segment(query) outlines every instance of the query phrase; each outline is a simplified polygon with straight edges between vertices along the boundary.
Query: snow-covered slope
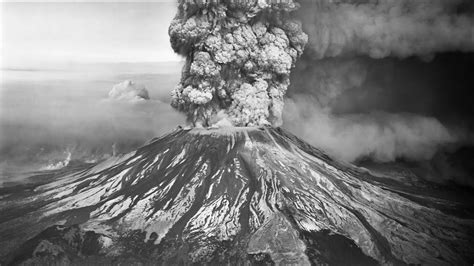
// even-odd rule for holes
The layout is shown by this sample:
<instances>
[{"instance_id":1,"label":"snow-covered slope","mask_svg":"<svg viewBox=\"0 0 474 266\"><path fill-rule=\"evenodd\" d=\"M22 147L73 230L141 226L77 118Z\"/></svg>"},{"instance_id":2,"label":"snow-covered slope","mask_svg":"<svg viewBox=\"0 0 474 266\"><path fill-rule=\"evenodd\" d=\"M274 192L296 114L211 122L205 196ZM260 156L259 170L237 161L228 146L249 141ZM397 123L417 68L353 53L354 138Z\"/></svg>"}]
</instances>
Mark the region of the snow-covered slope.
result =
<instances>
[{"instance_id":1,"label":"snow-covered slope","mask_svg":"<svg viewBox=\"0 0 474 266\"><path fill-rule=\"evenodd\" d=\"M405 264L468 264L474 262L474 224L472 206L438 196L439 187L425 183L402 183L395 180L372 175L367 171L337 162L283 130L271 128L233 128L211 130L201 129L179 130L153 140L147 145L128 155L72 171L58 171L43 177L38 185L0 190L0 242L3 260L10 263L59 261L66 263L142 263L146 264L207 263L246 263L255 264L265 262L302 264Z\"/></svg>"}]
</instances>

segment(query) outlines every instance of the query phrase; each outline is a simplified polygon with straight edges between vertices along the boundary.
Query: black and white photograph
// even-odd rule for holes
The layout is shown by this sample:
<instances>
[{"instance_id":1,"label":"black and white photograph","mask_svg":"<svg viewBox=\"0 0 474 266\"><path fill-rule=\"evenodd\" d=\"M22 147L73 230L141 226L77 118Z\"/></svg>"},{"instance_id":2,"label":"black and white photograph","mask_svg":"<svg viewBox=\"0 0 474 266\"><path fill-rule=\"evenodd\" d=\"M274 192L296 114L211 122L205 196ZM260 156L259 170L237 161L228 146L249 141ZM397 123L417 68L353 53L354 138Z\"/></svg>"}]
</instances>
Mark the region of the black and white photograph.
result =
<instances>
[{"instance_id":1,"label":"black and white photograph","mask_svg":"<svg viewBox=\"0 0 474 266\"><path fill-rule=\"evenodd\" d=\"M133 1L111 0L0 0L0 265L440 265L474 265L474 0L153 0Z\"/></svg>"}]
</instances>

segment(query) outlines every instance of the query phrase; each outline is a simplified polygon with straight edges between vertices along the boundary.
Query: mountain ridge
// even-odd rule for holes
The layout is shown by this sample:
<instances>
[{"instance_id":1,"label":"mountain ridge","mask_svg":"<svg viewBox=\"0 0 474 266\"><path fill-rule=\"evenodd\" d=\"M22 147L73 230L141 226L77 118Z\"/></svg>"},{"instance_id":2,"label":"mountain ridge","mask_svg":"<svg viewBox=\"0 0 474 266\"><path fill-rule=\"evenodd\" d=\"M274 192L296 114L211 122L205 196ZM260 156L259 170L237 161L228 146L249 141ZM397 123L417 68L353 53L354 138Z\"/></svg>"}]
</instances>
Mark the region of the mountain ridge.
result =
<instances>
[{"instance_id":1,"label":"mountain ridge","mask_svg":"<svg viewBox=\"0 0 474 266\"><path fill-rule=\"evenodd\" d=\"M149 143L129 154L67 173L61 172L31 190L28 196L2 194L1 212L9 214L0 221L0 244L8 246L9 254L2 254L6 262L29 263L43 259L60 261L65 260L69 263L88 262L92 258L105 263L186 264L232 263L253 264L263 263L286 264L397 264L420 263L435 264L450 263L465 264L474 259L469 249L474 243L474 222L472 213L459 214L460 204L423 193L424 186L408 189L407 185L374 176L368 171L333 160L329 156L282 129L267 127L263 128L195 129L178 129ZM98 248L90 252L85 241ZM17 248L22 244L33 248Z\"/></svg>"}]
</instances>

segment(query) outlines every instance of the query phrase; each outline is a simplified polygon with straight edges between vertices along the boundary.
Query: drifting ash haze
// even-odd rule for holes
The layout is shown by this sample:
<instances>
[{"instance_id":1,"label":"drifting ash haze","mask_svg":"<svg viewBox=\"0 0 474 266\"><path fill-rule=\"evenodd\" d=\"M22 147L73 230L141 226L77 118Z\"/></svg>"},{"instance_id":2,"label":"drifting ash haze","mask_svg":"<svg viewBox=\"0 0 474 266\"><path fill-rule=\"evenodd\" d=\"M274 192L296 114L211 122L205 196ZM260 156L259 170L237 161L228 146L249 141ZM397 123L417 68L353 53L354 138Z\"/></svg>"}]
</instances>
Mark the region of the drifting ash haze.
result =
<instances>
[{"instance_id":1,"label":"drifting ash haze","mask_svg":"<svg viewBox=\"0 0 474 266\"><path fill-rule=\"evenodd\" d=\"M369 158L379 161L392 161L398 158L421 160L429 158L441 147L462 143L472 143L473 114L472 101L472 69L474 65L474 3L470 1L455 0L451 1L413 1L409 0L395 1L388 0L336 1L321 0L317 1L300 1L302 6L296 14L309 38L305 51L291 75L292 84L289 89L286 111L284 115L285 126L317 147L323 147L332 155L348 161Z\"/></svg>"},{"instance_id":2,"label":"drifting ash haze","mask_svg":"<svg viewBox=\"0 0 474 266\"><path fill-rule=\"evenodd\" d=\"M472 1L460 0L422 0L418 1L408 0L320 0L306 1L301 1L303 7L299 11L299 16L305 25L305 31L310 35L308 48L310 54L316 58L332 57L350 54L364 54L374 58L383 58L389 56L403 57L414 56L431 56L435 53L455 50L467 52L473 51L474 40L473 17L474 8Z\"/></svg>"},{"instance_id":3,"label":"drifting ash haze","mask_svg":"<svg viewBox=\"0 0 474 266\"><path fill-rule=\"evenodd\" d=\"M59 71L52 73L58 76L56 80L33 79L32 81L8 81L3 84L6 88L2 98L0 122L0 183L11 181L18 178L20 173L63 167L71 164L96 162L112 156L132 151L154 137L168 132L184 121L184 117L171 108L166 100L169 96L169 91L163 92L160 98L160 88L146 88L138 82L128 80L115 84L116 80L120 81L131 77L110 77L110 73L97 70L106 82L97 81L88 74L77 79L62 81L63 73ZM164 86L166 76L157 78L162 82L159 86ZM168 82L169 89L176 82L176 78ZM23 74L25 77L36 72ZM40 70L38 75L43 75Z\"/></svg>"}]
</instances>

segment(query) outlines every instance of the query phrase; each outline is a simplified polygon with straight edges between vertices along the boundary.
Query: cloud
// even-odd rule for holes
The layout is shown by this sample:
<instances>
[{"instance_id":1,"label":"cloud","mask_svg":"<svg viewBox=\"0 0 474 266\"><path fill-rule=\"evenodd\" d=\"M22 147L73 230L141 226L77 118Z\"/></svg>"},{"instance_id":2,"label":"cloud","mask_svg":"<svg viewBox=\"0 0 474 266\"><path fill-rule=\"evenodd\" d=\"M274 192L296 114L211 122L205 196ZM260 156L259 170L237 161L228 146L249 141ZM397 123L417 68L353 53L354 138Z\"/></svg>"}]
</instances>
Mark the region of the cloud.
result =
<instances>
[{"instance_id":1,"label":"cloud","mask_svg":"<svg viewBox=\"0 0 474 266\"><path fill-rule=\"evenodd\" d=\"M302 53L307 40L306 34L302 31L300 23L289 18L289 14L297 5L291 0L278 6L263 2L248 2L218 1L214 4L198 1L179 1L178 12L169 29L171 45L176 52L186 57L187 62L184 66L181 80L172 93L172 106L187 114L188 120L195 126L210 126L218 113L225 112L228 120L235 126L247 126L280 125L283 101L289 82L289 75L297 59Z\"/></svg>"},{"instance_id":2,"label":"cloud","mask_svg":"<svg viewBox=\"0 0 474 266\"><path fill-rule=\"evenodd\" d=\"M448 51L474 51L474 6L471 0L433 0L429 1L403 0L316 0L314 1L301 1L303 7L298 11L299 18L303 20L304 29L310 37L306 52L311 54L315 58L320 58L351 55L365 55L375 58L394 56L402 58L415 55L428 58L434 53Z\"/></svg>"},{"instance_id":3,"label":"cloud","mask_svg":"<svg viewBox=\"0 0 474 266\"><path fill-rule=\"evenodd\" d=\"M355 114L335 115L319 106L315 101L306 95L297 95L286 100L285 104L284 121L285 128L295 132L311 144L324 150L339 159L350 162L364 158L371 158L377 161L386 162L402 157L415 160L423 160L430 159L440 146L454 143L460 140L456 132L451 131L434 118L414 114L404 113L393 114L382 112L378 112Z\"/></svg>"},{"instance_id":4,"label":"cloud","mask_svg":"<svg viewBox=\"0 0 474 266\"><path fill-rule=\"evenodd\" d=\"M108 95L110 100L111 99L117 100L134 101L150 100L149 94L147 90L144 85L136 84L132 80L127 80L113 86Z\"/></svg>"},{"instance_id":5,"label":"cloud","mask_svg":"<svg viewBox=\"0 0 474 266\"><path fill-rule=\"evenodd\" d=\"M469 130L474 124L474 111L471 103L474 80L468 69L472 70L474 59L474 2L462 0L445 1L387 0L317 0L313 1L300 1L302 6L296 13L296 17L301 20L309 41L291 76L291 84L288 92L289 98L285 101L284 126L316 146L324 149L334 156L347 161L353 161L363 158L386 162L402 158L417 160L430 159L442 146L469 142Z\"/></svg>"}]
</instances>

